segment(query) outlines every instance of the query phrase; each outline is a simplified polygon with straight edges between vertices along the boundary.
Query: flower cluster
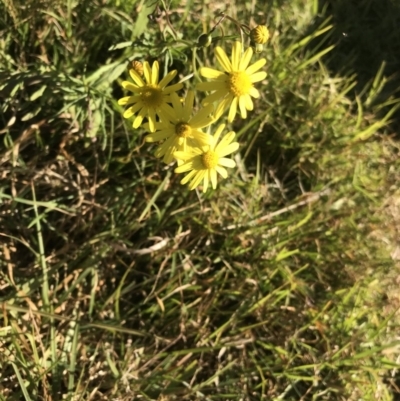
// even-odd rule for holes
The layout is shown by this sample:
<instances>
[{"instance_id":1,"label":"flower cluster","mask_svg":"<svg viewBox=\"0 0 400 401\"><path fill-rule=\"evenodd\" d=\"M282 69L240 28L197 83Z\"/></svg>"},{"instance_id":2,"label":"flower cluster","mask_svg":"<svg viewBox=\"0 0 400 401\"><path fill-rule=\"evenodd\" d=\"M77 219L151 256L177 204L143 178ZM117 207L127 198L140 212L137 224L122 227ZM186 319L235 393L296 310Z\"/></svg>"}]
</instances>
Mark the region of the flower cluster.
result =
<instances>
[{"instance_id":1,"label":"flower cluster","mask_svg":"<svg viewBox=\"0 0 400 401\"><path fill-rule=\"evenodd\" d=\"M193 113L195 94L193 90L189 90L183 99L176 93L183 88L183 83L170 84L177 74L176 70L171 71L159 81L159 65L156 60L151 67L148 62L140 63L136 62L132 63L129 72L133 82L123 81L122 86L133 94L119 99L118 104L127 107L122 115L126 118L132 118L134 129L142 126L149 132L145 138L146 142L158 143L154 155L167 163L177 162L176 173L186 173L180 184L188 184L191 190L202 184L204 193L210 185L215 189L217 185L217 174L225 178L228 174L226 169L235 167L235 162L227 156L239 149L239 143L235 141L235 133L231 131L222 136L226 125L220 122L213 135L209 134L211 124L222 118L224 112L228 110L227 122L233 122L238 110L242 118L247 118L247 111L252 111L254 106L252 98L258 98L260 94L254 84L265 79L267 75L265 71L259 71L267 62L263 57L250 65L255 48L257 54L257 45L263 45L268 39L268 30L263 26L259 26L249 31L252 46L243 51L242 41L233 42L231 60L221 46L215 46L214 52L221 69L203 67L199 69L200 75L210 81L198 83L194 89L207 92L200 109ZM208 46L212 40L202 41ZM208 132L203 132L206 127Z\"/></svg>"}]
</instances>

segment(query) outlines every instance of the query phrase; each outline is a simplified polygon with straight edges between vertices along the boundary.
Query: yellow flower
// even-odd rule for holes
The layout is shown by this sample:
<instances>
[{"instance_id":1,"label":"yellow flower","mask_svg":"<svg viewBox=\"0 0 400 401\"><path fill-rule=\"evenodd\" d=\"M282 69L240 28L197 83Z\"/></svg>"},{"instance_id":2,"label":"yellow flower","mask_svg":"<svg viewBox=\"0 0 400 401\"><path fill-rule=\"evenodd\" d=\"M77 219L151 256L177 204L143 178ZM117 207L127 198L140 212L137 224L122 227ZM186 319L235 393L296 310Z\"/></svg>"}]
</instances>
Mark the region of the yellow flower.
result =
<instances>
[{"instance_id":1,"label":"yellow flower","mask_svg":"<svg viewBox=\"0 0 400 401\"><path fill-rule=\"evenodd\" d=\"M183 105L176 93L171 93L172 109L172 113L168 114L161 111L162 121L155 124L156 132L150 134L145 137L146 142L154 142L165 141L157 148L155 153L156 157L163 157L163 161L168 164L174 160L173 152L180 151L187 151L190 146L201 146L208 145L212 139L211 135L202 132L201 129L211 124L214 121L210 115L213 111L213 107L207 107L202 109L196 114L191 116L193 108L194 98L194 91L189 91ZM144 127L148 128L149 124L145 124Z\"/></svg>"},{"instance_id":2,"label":"yellow flower","mask_svg":"<svg viewBox=\"0 0 400 401\"><path fill-rule=\"evenodd\" d=\"M224 70L223 72L203 66L200 70L200 74L204 77L214 79L210 82L202 82L197 84L196 88L204 91L215 91L204 99L203 104L206 105L215 101L222 99L217 108L216 115L219 115L230 105L228 117L228 121L232 122L239 106L242 119L247 117L247 110L253 110L253 102L251 97L258 98L259 94L258 90L252 85L256 82L261 81L267 76L266 72L256 72L265 65L266 61L264 58L259 60L250 66L249 65L253 52L252 48L248 48L241 56L242 47L241 42L236 41L233 46L232 53L232 63L228 58L224 50L220 47L215 47L215 54L218 61Z\"/></svg>"},{"instance_id":3,"label":"yellow flower","mask_svg":"<svg viewBox=\"0 0 400 401\"><path fill-rule=\"evenodd\" d=\"M184 87L182 83L167 86L172 79L177 75L177 70L170 71L159 83L159 65L156 60L150 68L149 62L144 62L143 70L145 82L138 73L132 68L129 72L134 83L123 81L122 86L129 91L134 92L132 96L124 97L118 100L118 105L130 105L123 114L124 118L129 118L137 114L133 122L133 128L138 128L141 124L144 118L147 117L150 131L155 132L156 115L160 116L160 112L171 113L172 107L167 103L170 103L170 94Z\"/></svg>"},{"instance_id":4,"label":"yellow flower","mask_svg":"<svg viewBox=\"0 0 400 401\"><path fill-rule=\"evenodd\" d=\"M255 43L256 44L263 44L267 43L268 40L270 35L268 30L266 26L262 25L258 25L250 31L250 35L251 41Z\"/></svg>"},{"instance_id":5,"label":"yellow flower","mask_svg":"<svg viewBox=\"0 0 400 401\"><path fill-rule=\"evenodd\" d=\"M225 167L233 168L237 165L233 160L225 157L234 152L239 148L239 142L233 142L235 136L235 132L229 132L217 143L220 136L226 125L222 123L217 129L213 137L210 145L191 148L187 152L179 151L174 153L174 157L183 163L175 169L175 173L182 173L189 172L181 181L182 186L189 182L189 189L192 190L198 186L203 181L203 192L206 192L210 181L214 190L217 186L217 173L226 178L228 174Z\"/></svg>"}]
</instances>

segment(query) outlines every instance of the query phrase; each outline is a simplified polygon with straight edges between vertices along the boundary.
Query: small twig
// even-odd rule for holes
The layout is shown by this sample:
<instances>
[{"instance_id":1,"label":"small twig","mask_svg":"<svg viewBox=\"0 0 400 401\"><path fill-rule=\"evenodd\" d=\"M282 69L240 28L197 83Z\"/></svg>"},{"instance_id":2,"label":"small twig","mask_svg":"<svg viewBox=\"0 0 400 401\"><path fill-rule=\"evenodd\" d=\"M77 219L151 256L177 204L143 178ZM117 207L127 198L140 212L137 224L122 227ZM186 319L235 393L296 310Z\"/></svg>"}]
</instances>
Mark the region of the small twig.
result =
<instances>
[{"instance_id":1,"label":"small twig","mask_svg":"<svg viewBox=\"0 0 400 401\"><path fill-rule=\"evenodd\" d=\"M230 230L242 227L249 226L256 226L264 221L269 220L274 217L298 208L305 205L310 204L320 199L322 196L327 195L331 192L331 188L326 188L318 192L309 195L306 199L286 207L273 212L269 213L246 224L233 224L226 227L225 230Z\"/></svg>"}]
</instances>

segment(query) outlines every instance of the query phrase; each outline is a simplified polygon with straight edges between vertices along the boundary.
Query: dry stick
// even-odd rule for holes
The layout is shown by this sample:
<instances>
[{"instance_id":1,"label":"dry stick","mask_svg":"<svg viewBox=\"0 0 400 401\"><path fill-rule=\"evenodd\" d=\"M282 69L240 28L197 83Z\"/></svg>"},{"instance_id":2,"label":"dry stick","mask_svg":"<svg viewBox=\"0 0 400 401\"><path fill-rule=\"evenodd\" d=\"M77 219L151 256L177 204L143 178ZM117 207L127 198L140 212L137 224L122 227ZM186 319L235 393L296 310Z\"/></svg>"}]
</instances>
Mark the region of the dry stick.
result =
<instances>
[{"instance_id":1,"label":"dry stick","mask_svg":"<svg viewBox=\"0 0 400 401\"><path fill-rule=\"evenodd\" d=\"M307 197L307 199L298 202L294 204L278 210L267 214L261 217L251 221L245 224L234 224L230 225L225 228L226 230L230 230L242 227L249 226L255 226L266 220L270 220L271 218L282 214L300 207L314 202L320 199L322 196L327 195L331 192L331 188L326 188L316 193L314 193Z\"/></svg>"}]
</instances>

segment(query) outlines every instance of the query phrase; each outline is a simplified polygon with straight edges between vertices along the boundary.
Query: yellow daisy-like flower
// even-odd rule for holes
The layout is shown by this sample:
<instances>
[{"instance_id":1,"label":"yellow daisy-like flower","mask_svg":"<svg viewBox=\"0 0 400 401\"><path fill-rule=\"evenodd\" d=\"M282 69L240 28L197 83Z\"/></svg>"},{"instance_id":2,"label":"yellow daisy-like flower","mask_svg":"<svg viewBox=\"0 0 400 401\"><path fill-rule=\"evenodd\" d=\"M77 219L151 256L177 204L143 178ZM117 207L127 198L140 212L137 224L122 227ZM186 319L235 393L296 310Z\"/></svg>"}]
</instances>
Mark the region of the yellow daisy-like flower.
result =
<instances>
[{"instance_id":1,"label":"yellow daisy-like flower","mask_svg":"<svg viewBox=\"0 0 400 401\"><path fill-rule=\"evenodd\" d=\"M189 189L192 190L198 186L203 181L203 192L206 192L210 181L214 190L217 186L217 173L226 178L228 174L225 167L233 168L237 165L233 160L225 157L234 152L239 148L239 142L233 142L235 136L235 132L229 132L217 143L220 136L226 125L222 123L217 129L213 137L210 145L199 147L190 148L187 152L179 151L174 153L174 157L183 163L175 169L175 173L182 173L189 172L181 181L182 186L189 182Z\"/></svg>"},{"instance_id":2,"label":"yellow daisy-like flower","mask_svg":"<svg viewBox=\"0 0 400 401\"><path fill-rule=\"evenodd\" d=\"M176 70L170 71L159 83L159 64L156 60L150 68L149 62L144 62L143 67L145 82L136 70L132 69L129 72L134 83L123 81L122 86L129 91L134 92L132 96L124 97L118 100L118 105L129 105L130 107L126 109L123 115L124 118L129 118L137 113L133 123L133 128L138 128L141 124L144 118L147 117L150 131L155 132L156 115L160 116L160 112L171 113L172 109L170 105L170 94L175 92L183 87L183 83L179 83L169 86L167 86L177 74Z\"/></svg>"},{"instance_id":3,"label":"yellow daisy-like flower","mask_svg":"<svg viewBox=\"0 0 400 401\"><path fill-rule=\"evenodd\" d=\"M204 99L203 104L206 105L215 101L222 99L220 104L218 105L216 114L219 115L230 105L228 117L228 121L232 122L239 106L242 119L247 117L247 110L253 110L253 102L251 97L258 98L260 94L253 84L266 78L267 72L256 72L265 65L266 60L263 58L249 66L250 61L253 54L252 48L248 48L241 56L242 48L241 42L236 41L233 46L232 53L232 63L222 48L217 46L215 49L215 54L218 61L224 70L223 72L203 66L200 70L200 74L204 77L213 79L213 81L199 83L195 88L205 91L215 91Z\"/></svg>"},{"instance_id":4,"label":"yellow daisy-like flower","mask_svg":"<svg viewBox=\"0 0 400 401\"><path fill-rule=\"evenodd\" d=\"M154 142L165 141L156 149L155 156L160 158L163 157L163 161L168 164L174 161L174 152L179 151L187 151L189 147L196 146L202 146L210 144L212 138L211 135L202 132L201 129L208 126L213 122L213 118L209 115L213 112L213 108L209 106L202 109L196 114L191 116L193 110L194 98L194 91L189 91L183 104L176 93L171 93L172 109L172 113L166 113L161 110L162 121L155 124L156 132L150 134L145 137L146 142ZM144 127L149 129L149 124L145 124Z\"/></svg>"}]
</instances>

